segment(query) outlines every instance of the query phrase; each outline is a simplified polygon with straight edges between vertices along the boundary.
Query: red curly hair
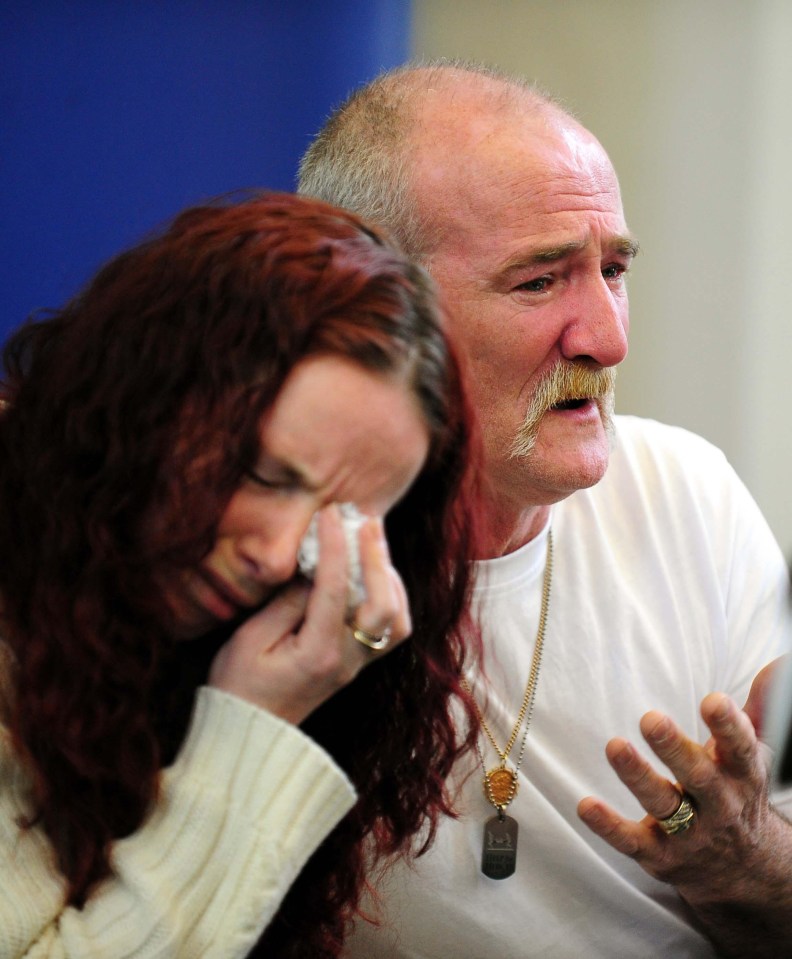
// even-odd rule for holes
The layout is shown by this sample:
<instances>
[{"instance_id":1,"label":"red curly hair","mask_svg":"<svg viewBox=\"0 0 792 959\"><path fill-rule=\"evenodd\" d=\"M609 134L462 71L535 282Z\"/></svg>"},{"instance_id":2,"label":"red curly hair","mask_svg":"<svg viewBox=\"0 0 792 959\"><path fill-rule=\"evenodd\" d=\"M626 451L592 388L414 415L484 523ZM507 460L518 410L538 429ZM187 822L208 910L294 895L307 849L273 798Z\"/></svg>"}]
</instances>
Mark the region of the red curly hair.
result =
<instances>
[{"instance_id":1,"label":"red curly hair","mask_svg":"<svg viewBox=\"0 0 792 959\"><path fill-rule=\"evenodd\" d=\"M386 519L392 555L410 596L414 639L369 667L302 725L335 759L358 788L360 800L309 861L257 948L269 956L336 956L359 900L370 854L386 858L431 841L438 817L451 812L444 781L457 757L472 741L476 715L459 681L465 651L462 634L469 593L471 419L429 279L378 231L320 201L269 193L233 202L223 201L186 210L163 231L108 263L82 293L61 309L21 327L3 349L5 407L0 418L0 574L1 635L14 654L11 733L34 784L35 818L47 832L68 885L68 902L80 905L109 870L109 844L137 829L157 797L159 771L173 759L187 727L194 694L225 635L220 632L184 645L171 641L168 608L151 572L195 567L213 546L218 519L258 452L258 425L294 365L310 354L340 354L376 372L406 371L431 433L430 455L414 486ZM462 701L470 726L458 733L451 712L453 700Z\"/></svg>"}]
</instances>

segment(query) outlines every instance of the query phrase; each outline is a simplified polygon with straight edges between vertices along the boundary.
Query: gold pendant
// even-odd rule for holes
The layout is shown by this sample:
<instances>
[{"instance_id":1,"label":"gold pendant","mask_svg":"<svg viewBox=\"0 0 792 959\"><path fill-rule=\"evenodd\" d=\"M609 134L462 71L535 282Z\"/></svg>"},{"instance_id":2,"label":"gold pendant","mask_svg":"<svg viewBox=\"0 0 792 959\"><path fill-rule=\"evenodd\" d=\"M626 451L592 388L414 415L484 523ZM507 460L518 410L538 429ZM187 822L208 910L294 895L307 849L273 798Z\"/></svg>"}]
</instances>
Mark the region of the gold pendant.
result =
<instances>
[{"instance_id":1,"label":"gold pendant","mask_svg":"<svg viewBox=\"0 0 792 959\"><path fill-rule=\"evenodd\" d=\"M491 804L499 808L506 807L512 800L518 791L518 782L516 773L504 767L498 767L487 772L484 781L485 796Z\"/></svg>"}]
</instances>

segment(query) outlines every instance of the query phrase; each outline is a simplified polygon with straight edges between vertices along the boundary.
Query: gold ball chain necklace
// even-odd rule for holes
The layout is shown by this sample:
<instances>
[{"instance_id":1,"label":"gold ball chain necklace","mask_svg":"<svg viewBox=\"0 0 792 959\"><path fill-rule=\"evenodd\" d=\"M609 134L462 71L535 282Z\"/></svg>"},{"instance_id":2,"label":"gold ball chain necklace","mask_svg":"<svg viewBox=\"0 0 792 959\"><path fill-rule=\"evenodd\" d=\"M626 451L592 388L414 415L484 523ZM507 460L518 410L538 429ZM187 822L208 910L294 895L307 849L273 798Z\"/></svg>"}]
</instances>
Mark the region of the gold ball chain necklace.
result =
<instances>
[{"instance_id":1,"label":"gold ball chain necklace","mask_svg":"<svg viewBox=\"0 0 792 959\"><path fill-rule=\"evenodd\" d=\"M462 685L472 697L481 726L500 759L500 764L488 771L480 744L475 745L484 775L483 785L486 798L497 810L497 814L485 823L481 870L484 875L494 879L504 879L515 872L518 831L518 823L504 812L518 792L518 772L523 760L533 709L543 649L551 592L553 557L552 531L548 530L546 562L543 580L539 622L530 671L521 706L509 739L503 750L499 747L490 729L467 681L463 679ZM508 760L524 722L524 730L517 759L512 768L508 767Z\"/></svg>"}]
</instances>

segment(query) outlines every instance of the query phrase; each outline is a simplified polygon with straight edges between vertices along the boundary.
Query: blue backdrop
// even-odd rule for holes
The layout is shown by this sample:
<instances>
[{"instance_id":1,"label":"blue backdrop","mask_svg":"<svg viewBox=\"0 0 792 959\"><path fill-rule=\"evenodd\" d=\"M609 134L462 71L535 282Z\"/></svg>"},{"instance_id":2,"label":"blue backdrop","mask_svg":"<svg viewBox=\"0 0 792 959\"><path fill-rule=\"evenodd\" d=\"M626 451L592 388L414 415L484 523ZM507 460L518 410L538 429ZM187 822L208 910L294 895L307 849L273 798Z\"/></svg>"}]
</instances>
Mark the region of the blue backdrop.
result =
<instances>
[{"instance_id":1,"label":"blue backdrop","mask_svg":"<svg viewBox=\"0 0 792 959\"><path fill-rule=\"evenodd\" d=\"M410 0L92 0L35 0L13 5L4 0L0 4L0 145L3 299L0 340L34 309L59 305L82 285L105 259L132 243L184 205L237 188L262 186L291 191L298 159L327 113L355 86L409 57Z\"/></svg>"}]
</instances>

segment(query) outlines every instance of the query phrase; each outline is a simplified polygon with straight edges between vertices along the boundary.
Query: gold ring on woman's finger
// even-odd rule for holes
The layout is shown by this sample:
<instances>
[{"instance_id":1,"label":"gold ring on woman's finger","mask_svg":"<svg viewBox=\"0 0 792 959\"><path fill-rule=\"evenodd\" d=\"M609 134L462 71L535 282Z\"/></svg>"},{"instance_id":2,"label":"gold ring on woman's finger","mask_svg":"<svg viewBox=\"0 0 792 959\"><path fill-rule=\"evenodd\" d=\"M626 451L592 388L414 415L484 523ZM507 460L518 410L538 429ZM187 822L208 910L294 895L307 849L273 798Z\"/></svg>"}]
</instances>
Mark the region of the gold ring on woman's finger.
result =
<instances>
[{"instance_id":1,"label":"gold ring on woman's finger","mask_svg":"<svg viewBox=\"0 0 792 959\"><path fill-rule=\"evenodd\" d=\"M389 627L381 634L375 634L364 629L353 621L348 624L353 638L358 642L365 646L369 649L378 652L383 650L389 645L391 637L391 631Z\"/></svg>"}]
</instances>

